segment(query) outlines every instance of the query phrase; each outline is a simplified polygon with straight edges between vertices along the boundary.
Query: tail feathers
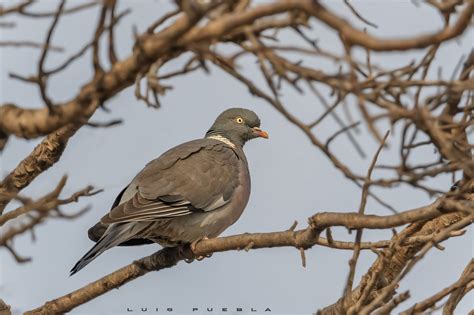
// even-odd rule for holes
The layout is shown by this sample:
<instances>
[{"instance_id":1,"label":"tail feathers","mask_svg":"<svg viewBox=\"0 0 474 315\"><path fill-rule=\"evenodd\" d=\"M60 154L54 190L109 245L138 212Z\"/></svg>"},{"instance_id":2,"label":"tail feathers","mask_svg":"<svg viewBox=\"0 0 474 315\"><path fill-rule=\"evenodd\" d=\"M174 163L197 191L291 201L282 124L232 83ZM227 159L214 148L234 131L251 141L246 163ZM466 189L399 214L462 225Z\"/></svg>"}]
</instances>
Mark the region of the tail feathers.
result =
<instances>
[{"instance_id":1,"label":"tail feathers","mask_svg":"<svg viewBox=\"0 0 474 315\"><path fill-rule=\"evenodd\" d=\"M107 229L107 225L104 224L100 222L97 223L97 224L92 227L88 230L88 235L89 239L97 243L104 234ZM140 245L153 244L154 242L150 240L142 238L134 238L127 240L117 245L118 246L133 246Z\"/></svg>"},{"instance_id":2,"label":"tail feathers","mask_svg":"<svg viewBox=\"0 0 474 315\"><path fill-rule=\"evenodd\" d=\"M130 239L134 234L129 233L131 228L131 224L115 224L110 226L107 230L94 246L77 262L70 272L70 276L72 276L83 268L100 255L105 251L121 243Z\"/></svg>"},{"instance_id":3,"label":"tail feathers","mask_svg":"<svg viewBox=\"0 0 474 315\"><path fill-rule=\"evenodd\" d=\"M105 230L106 232L108 226L104 224L103 225L100 221L88 230L88 235L89 239L95 242L98 242L105 233Z\"/></svg>"}]
</instances>

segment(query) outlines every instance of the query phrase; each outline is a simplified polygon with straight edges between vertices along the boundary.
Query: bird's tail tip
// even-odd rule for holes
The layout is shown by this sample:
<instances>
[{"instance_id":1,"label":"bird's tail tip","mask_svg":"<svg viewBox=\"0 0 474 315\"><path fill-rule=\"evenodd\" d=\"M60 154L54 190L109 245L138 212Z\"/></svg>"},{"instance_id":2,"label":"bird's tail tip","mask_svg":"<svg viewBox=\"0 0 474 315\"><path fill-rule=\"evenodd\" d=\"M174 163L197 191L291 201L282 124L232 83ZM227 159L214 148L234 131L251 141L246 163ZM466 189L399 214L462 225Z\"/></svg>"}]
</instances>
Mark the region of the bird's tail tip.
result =
<instances>
[{"instance_id":1,"label":"bird's tail tip","mask_svg":"<svg viewBox=\"0 0 474 315\"><path fill-rule=\"evenodd\" d=\"M84 257L80 259L69 272L69 277L73 276L75 274L85 267L87 265L93 260L91 258L87 259L87 257Z\"/></svg>"},{"instance_id":2,"label":"bird's tail tip","mask_svg":"<svg viewBox=\"0 0 474 315\"><path fill-rule=\"evenodd\" d=\"M104 242L98 242L78 261L70 271L70 275L68 276L71 276L75 274L81 270L96 258L106 249L108 249L104 246Z\"/></svg>"},{"instance_id":3,"label":"bird's tail tip","mask_svg":"<svg viewBox=\"0 0 474 315\"><path fill-rule=\"evenodd\" d=\"M86 266L106 250L121 243L126 240L130 239L129 231L130 227L129 225L117 225L119 226L114 226L114 228L110 230L107 230L104 234L92 248L78 261L70 271L70 276L74 275Z\"/></svg>"}]
</instances>

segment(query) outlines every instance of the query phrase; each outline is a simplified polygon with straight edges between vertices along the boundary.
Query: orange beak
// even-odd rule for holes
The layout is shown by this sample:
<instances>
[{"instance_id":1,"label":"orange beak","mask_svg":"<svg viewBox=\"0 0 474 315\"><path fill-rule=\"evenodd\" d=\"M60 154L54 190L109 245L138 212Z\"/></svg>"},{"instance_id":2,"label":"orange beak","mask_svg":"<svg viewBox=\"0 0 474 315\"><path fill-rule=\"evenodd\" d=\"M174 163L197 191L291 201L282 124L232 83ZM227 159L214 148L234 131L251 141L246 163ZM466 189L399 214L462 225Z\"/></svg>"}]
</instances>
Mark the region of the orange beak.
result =
<instances>
[{"instance_id":1,"label":"orange beak","mask_svg":"<svg viewBox=\"0 0 474 315\"><path fill-rule=\"evenodd\" d=\"M260 128L255 127L253 128L252 128L255 134L259 137L261 137L267 139L269 138L269 136L267 132L260 129Z\"/></svg>"}]
</instances>

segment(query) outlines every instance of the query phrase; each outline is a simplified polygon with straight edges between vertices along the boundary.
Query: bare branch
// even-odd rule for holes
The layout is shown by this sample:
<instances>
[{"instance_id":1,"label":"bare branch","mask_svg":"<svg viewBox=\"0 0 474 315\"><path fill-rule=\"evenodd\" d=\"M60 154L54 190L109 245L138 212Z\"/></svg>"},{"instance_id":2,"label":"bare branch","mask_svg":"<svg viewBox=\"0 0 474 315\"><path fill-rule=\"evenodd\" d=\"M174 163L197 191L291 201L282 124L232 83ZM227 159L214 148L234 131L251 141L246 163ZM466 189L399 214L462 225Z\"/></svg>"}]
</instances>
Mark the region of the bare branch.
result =
<instances>
[{"instance_id":1,"label":"bare branch","mask_svg":"<svg viewBox=\"0 0 474 315\"><path fill-rule=\"evenodd\" d=\"M24 47L33 48L38 48L45 49L45 45L41 43L37 43L32 41L18 41L14 40L16 41L0 41L0 47L9 47L20 48ZM50 51L61 52L65 50L61 47L59 47L51 45L50 44L49 49Z\"/></svg>"},{"instance_id":2,"label":"bare branch","mask_svg":"<svg viewBox=\"0 0 474 315\"><path fill-rule=\"evenodd\" d=\"M453 284L421 302L417 303L410 308L401 313L403 315L412 314L422 312L432 307L439 301L445 297L449 294L455 291L459 292L463 292L464 289L469 283L474 282L474 260L471 259L464 270L460 277L458 281ZM449 314L453 314L456 304L448 305L449 301L443 309L443 313Z\"/></svg>"},{"instance_id":3,"label":"bare branch","mask_svg":"<svg viewBox=\"0 0 474 315\"><path fill-rule=\"evenodd\" d=\"M344 310L348 310L348 314L353 314L359 310L357 309L348 309L348 307L350 304L350 293L352 289L356 268L357 262L360 252L360 242L361 244L363 229L358 229L356 233L355 241L355 245L353 255L349 262L350 269L346 285L344 292L343 299L347 301L347 303L344 303ZM359 216L364 214L367 201L368 193L370 185L369 182L370 180L379 155L384 146L387 139L390 133L391 132L387 131L384 137L382 142L374 155L371 163L367 172L366 180L364 182L362 189L362 196L358 212Z\"/></svg>"},{"instance_id":4,"label":"bare branch","mask_svg":"<svg viewBox=\"0 0 474 315\"><path fill-rule=\"evenodd\" d=\"M62 0L59 5L54 17L53 21L47 33L47 36L45 42L38 65L38 74L37 76L38 80L37 82L39 86L41 95L44 101L50 112L53 111L53 106L54 106L52 102L47 95L46 90L46 82L45 84L46 77L43 70L49 48L51 41L53 33L59 20L60 15L61 15L65 4L65 0Z\"/></svg>"},{"instance_id":5,"label":"bare branch","mask_svg":"<svg viewBox=\"0 0 474 315\"><path fill-rule=\"evenodd\" d=\"M369 21L362 16L357 11L352 5L353 4L350 4L349 0L344 0L344 2L350 9L354 14L356 16L363 22L368 25L375 28L377 28L379 27L375 24Z\"/></svg>"}]
</instances>

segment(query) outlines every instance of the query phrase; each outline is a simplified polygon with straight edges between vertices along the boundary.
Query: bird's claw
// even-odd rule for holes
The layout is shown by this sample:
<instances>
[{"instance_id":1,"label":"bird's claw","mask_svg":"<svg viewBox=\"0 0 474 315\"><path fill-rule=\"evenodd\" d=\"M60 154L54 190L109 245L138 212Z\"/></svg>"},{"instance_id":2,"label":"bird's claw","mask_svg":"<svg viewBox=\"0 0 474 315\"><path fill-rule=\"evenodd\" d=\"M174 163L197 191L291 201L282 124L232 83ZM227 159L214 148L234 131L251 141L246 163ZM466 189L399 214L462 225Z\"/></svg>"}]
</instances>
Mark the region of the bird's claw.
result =
<instances>
[{"instance_id":1,"label":"bird's claw","mask_svg":"<svg viewBox=\"0 0 474 315\"><path fill-rule=\"evenodd\" d=\"M197 244L201 241L204 240L208 240L209 238L205 236L204 237L191 243L190 246L191 250L194 252L195 252Z\"/></svg>"},{"instance_id":2,"label":"bird's claw","mask_svg":"<svg viewBox=\"0 0 474 315\"><path fill-rule=\"evenodd\" d=\"M204 237L198 240L193 242L190 244L190 248L193 253L196 251L196 247L197 245L200 241L209 239L208 237L204 236ZM208 254L204 255L200 255L195 257L196 260L199 261L203 260L204 258L208 258L212 256L212 254Z\"/></svg>"},{"instance_id":3,"label":"bird's claw","mask_svg":"<svg viewBox=\"0 0 474 315\"><path fill-rule=\"evenodd\" d=\"M184 245L179 245L178 248L178 252L181 257L183 257L185 262L188 263L192 263L194 260L194 258L190 258L189 255L190 254L188 250L187 252L186 249Z\"/></svg>"},{"instance_id":4,"label":"bird's claw","mask_svg":"<svg viewBox=\"0 0 474 315\"><path fill-rule=\"evenodd\" d=\"M202 256L201 254L201 256L197 256L195 259L198 261L200 261L206 258L210 258L212 255L212 253L208 254Z\"/></svg>"}]
</instances>

